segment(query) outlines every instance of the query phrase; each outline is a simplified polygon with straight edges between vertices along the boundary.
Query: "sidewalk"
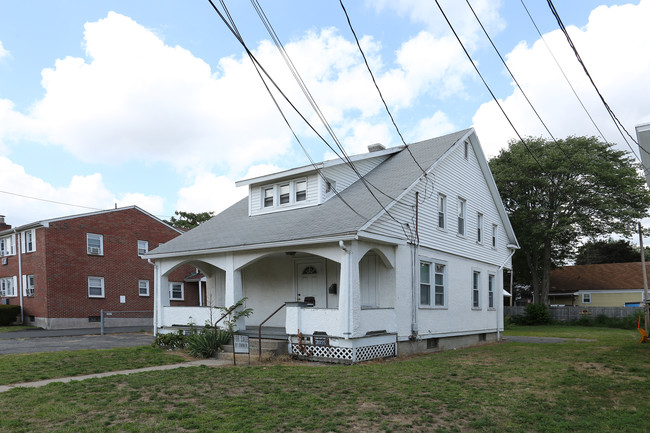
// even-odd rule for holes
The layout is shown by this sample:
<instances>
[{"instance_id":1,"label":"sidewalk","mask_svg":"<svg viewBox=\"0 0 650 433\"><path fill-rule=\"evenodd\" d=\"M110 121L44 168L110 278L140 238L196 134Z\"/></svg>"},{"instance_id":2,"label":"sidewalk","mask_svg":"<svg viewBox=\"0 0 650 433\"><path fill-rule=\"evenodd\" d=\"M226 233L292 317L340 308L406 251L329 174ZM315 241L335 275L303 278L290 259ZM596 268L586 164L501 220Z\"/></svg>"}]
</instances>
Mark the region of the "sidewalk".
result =
<instances>
[{"instance_id":1,"label":"sidewalk","mask_svg":"<svg viewBox=\"0 0 650 433\"><path fill-rule=\"evenodd\" d=\"M137 369L116 371L77 376L70 377L56 378L38 381L13 384L0 386L0 393L5 392L18 387L31 388L36 388L44 386L51 383L67 383L73 381L79 381L94 378L99 378L117 375L125 375L142 372L168 370L178 368L202 366L217 367L228 365L232 365L232 360L224 359L205 359L203 360L191 361L184 363L147 367Z\"/></svg>"}]
</instances>

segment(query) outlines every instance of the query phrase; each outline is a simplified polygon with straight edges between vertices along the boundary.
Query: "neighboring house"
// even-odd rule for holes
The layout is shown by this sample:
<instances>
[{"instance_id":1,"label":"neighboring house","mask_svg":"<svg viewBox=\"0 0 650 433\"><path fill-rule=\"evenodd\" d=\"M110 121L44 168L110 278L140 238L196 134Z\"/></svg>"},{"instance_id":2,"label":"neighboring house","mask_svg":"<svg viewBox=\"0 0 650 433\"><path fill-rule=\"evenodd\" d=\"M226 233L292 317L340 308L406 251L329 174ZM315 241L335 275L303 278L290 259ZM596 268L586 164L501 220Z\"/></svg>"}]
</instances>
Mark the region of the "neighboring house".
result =
<instances>
[{"instance_id":1,"label":"neighboring house","mask_svg":"<svg viewBox=\"0 0 650 433\"><path fill-rule=\"evenodd\" d=\"M567 266L551 271L551 284L549 296L551 305L609 307L638 307L643 305L643 271L641 262L625 263L597 264ZM650 276L650 266L646 263L646 271Z\"/></svg>"},{"instance_id":2,"label":"neighboring house","mask_svg":"<svg viewBox=\"0 0 650 433\"><path fill-rule=\"evenodd\" d=\"M178 236L181 232L137 207L122 208L44 220L14 228L6 224L2 216L0 227L0 297L2 302L22 306L22 323L49 328L99 327L100 310L115 312L110 316L112 325L152 326L154 266L141 257L149 250ZM174 305L199 305L198 297L183 297L183 284L198 284L184 282L184 276L195 269L190 267L178 270L169 280L179 288L174 295L179 301ZM125 311L137 311L140 313L125 313Z\"/></svg>"},{"instance_id":3,"label":"neighboring house","mask_svg":"<svg viewBox=\"0 0 650 433\"><path fill-rule=\"evenodd\" d=\"M309 358L351 362L412 352L460 347L495 340L502 329L502 269L510 266L511 256L518 245L474 129L470 129L403 147L385 149L380 145L369 146L370 153L350 157L358 174L339 159L237 182L250 189L247 197L200 226L151 251L146 257L156 259L156 332L169 332L176 325L210 322L209 308L175 307L170 304L167 288L169 275L182 265L197 267L206 279L207 305L230 306L243 297L254 314L236 324L241 331L260 325L278 308L287 305L265 323L289 339L289 352Z\"/></svg>"}]
</instances>

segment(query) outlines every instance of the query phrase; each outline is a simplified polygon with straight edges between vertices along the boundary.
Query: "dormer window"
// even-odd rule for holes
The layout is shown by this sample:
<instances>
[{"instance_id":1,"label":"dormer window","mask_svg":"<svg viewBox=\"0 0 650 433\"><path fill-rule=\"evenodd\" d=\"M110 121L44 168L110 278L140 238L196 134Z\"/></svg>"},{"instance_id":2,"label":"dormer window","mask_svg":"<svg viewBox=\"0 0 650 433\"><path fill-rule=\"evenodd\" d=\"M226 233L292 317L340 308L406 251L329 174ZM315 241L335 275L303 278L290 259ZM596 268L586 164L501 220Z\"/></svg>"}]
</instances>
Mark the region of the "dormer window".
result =
<instances>
[{"instance_id":1,"label":"dormer window","mask_svg":"<svg viewBox=\"0 0 650 433\"><path fill-rule=\"evenodd\" d=\"M296 180L286 181L275 185L267 186L261 188L262 198L262 204L263 208L270 208L278 206L288 206L307 201L307 181L305 178Z\"/></svg>"},{"instance_id":2,"label":"dormer window","mask_svg":"<svg viewBox=\"0 0 650 433\"><path fill-rule=\"evenodd\" d=\"M306 182L307 181L303 180L302 181L298 181L294 184L296 185L295 200L296 202L305 201L307 195Z\"/></svg>"},{"instance_id":3,"label":"dormer window","mask_svg":"<svg viewBox=\"0 0 650 433\"><path fill-rule=\"evenodd\" d=\"M273 187L263 188L263 196L264 204L263 202L264 207L272 207L274 204L274 189Z\"/></svg>"},{"instance_id":4,"label":"dormer window","mask_svg":"<svg viewBox=\"0 0 650 433\"><path fill-rule=\"evenodd\" d=\"M290 184L283 184L279 186L279 201L280 205L284 204L288 204L290 201Z\"/></svg>"}]
</instances>

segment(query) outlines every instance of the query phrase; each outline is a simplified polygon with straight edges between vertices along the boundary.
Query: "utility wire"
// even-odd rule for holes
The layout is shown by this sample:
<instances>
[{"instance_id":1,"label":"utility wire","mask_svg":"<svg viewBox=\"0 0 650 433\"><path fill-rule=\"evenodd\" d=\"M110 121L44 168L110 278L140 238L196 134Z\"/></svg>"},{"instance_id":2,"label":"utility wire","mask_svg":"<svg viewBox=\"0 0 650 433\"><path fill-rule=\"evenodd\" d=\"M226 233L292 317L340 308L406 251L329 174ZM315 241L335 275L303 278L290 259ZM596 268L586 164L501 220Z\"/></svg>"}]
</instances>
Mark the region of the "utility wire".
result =
<instances>
[{"instance_id":1,"label":"utility wire","mask_svg":"<svg viewBox=\"0 0 650 433\"><path fill-rule=\"evenodd\" d=\"M447 23L476 72L479 76L504 116L530 155L544 173L546 173L546 171L533 153L516 128L489 86L471 57L453 26L445 13L438 0L435 0L436 4L441 12Z\"/></svg>"},{"instance_id":2,"label":"utility wire","mask_svg":"<svg viewBox=\"0 0 650 433\"><path fill-rule=\"evenodd\" d=\"M30 196L25 195L6 191L0 191L0 193L21 197L39 201L62 205L74 207L100 211L105 209L102 209L91 207L73 204L67 203L51 200Z\"/></svg>"},{"instance_id":3,"label":"utility wire","mask_svg":"<svg viewBox=\"0 0 650 433\"><path fill-rule=\"evenodd\" d=\"M602 94L595 83L586 66L578 52L577 48L573 42L552 1L553 0L547 0L547 3L557 21L560 28L564 34L577 59L598 95L621 135L635 157L639 158L625 136L626 133L632 141L638 145L638 143L630 133L628 132L605 100Z\"/></svg>"}]
</instances>

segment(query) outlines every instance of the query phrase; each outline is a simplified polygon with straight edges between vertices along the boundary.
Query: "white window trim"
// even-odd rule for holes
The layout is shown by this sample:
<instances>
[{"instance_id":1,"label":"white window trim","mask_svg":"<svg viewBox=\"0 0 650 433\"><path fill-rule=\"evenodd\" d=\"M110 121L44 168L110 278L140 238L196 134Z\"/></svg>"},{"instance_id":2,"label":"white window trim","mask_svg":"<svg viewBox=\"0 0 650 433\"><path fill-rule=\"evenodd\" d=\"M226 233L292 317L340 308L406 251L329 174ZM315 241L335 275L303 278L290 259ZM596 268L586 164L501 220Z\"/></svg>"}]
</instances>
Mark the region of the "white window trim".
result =
<instances>
[{"instance_id":1,"label":"white window trim","mask_svg":"<svg viewBox=\"0 0 650 433\"><path fill-rule=\"evenodd\" d=\"M493 249L496 249L497 247L498 233L498 226L497 224L493 224L492 227L492 237L491 244Z\"/></svg>"},{"instance_id":2,"label":"white window trim","mask_svg":"<svg viewBox=\"0 0 650 433\"><path fill-rule=\"evenodd\" d=\"M0 256L11 256L15 255L16 251L15 246L16 246L15 239L15 234L11 234L11 235L0 238L0 241L4 241L5 250L0 250ZM7 250L7 246L9 247Z\"/></svg>"},{"instance_id":3,"label":"white window trim","mask_svg":"<svg viewBox=\"0 0 650 433\"><path fill-rule=\"evenodd\" d=\"M438 210L437 214L438 214L437 228L446 231L447 229L447 206L448 208L447 195L440 193L438 195ZM440 223L442 216L442 226Z\"/></svg>"},{"instance_id":4,"label":"white window trim","mask_svg":"<svg viewBox=\"0 0 650 433\"><path fill-rule=\"evenodd\" d=\"M97 255L101 256L104 255L103 246L103 235L99 234L91 233L86 233L86 244L87 254L90 255ZM98 237L94 239L99 241L100 247L99 245L98 251L95 251L96 247L90 247L89 242L90 238L93 237Z\"/></svg>"},{"instance_id":5,"label":"white window trim","mask_svg":"<svg viewBox=\"0 0 650 433\"><path fill-rule=\"evenodd\" d=\"M24 253L28 253L35 252L36 250L36 236L35 229L31 229L23 232L21 237L22 241L21 243L22 245L22 252ZM28 248L27 237L28 232L29 233L32 241L32 245L31 248Z\"/></svg>"},{"instance_id":6,"label":"white window trim","mask_svg":"<svg viewBox=\"0 0 650 433\"><path fill-rule=\"evenodd\" d=\"M458 197L457 204L457 235L461 237L466 237L467 233L467 200L461 197ZM461 222L461 214L462 216L462 225ZM461 226L462 228L462 234L461 231Z\"/></svg>"},{"instance_id":7,"label":"white window trim","mask_svg":"<svg viewBox=\"0 0 650 433\"><path fill-rule=\"evenodd\" d=\"M496 310L495 303L496 287L497 281L496 274L492 273L488 273L488 310Z\"/></svg>"},{"instance_id":8,"label":"white window trim","mask_svg":"<svg viewBox=\"0 0 650 433\"><path fill-rule=\"evenodd\" d=\"M138 243L137 248L138 252L138 256L141 256L145 254L149 251L149 245L148 241L144 240L138 240L137 243ZM144 245L144 248L142 248L141 248L141 244ZM143 252L141 252L142 249L145 251Z\"/></svg>"},{"instance_id":9,"label":"white window trim","mask_svg":"<svg viewBox=\"0 0 650 433\"><path fill-rule=\"evenodd\" d=\"M429 287L429 294L430 304L423 304L421 300L421 289L420 272L418 272L418 285L420 288L419 295L420 293L419 308L424 309L448 309L448 263L445 261L434 259L427 257L420 257L419 261L420 265L425 264L429 265L430 269L429 278L430 276ZM436 305L435 294L436 296L435 289L436 285L435 282L436 268L435 270L436 265L440 265L444 266L443 277L443 298L444 300L443 305Z\"/></svg>"},{"instance_id":10,"label":"white window trim","mask_svg":"<svg viewBox=\"0 0 650 433\"><path fill-rule=\"evenodd\" d=\"M484 216L481 212L477 212L477 243L482 245L483 244L485 235L484 234Z\"/></svg>"},{"instance_id":11,"label":"white window trim","mask_svg":"<svg viewBox=\"0 0 650 433\"><path fill-rule=\"evenodd\" d=\"M581 299L582 297L582 303L585 304L590 304L591 302L591 295L593 295L589 292L590 293L582 293ZM589 298L588 299L588 300L585 299Z\"/></svg>"},{"instance_id":12,"label":"white window trim","mask_svg":"<svg viewBox=\"0 0 650 433\"><path fill-rule=\"evenodd\" d=\"M143 297L147 297L150 296L150 292L149 287L150 289L149 280L139 280L138 283L138 292L139 296ZM143 294L141 290L141 283L144 283L142 282L146 283L146 294Z\"/></svg>"},{"instance_id":13,"label":"white window trim","mask_svg":"<svg viewBox=\"0 0 650 433\"><path fill-rule=\"evenodd\" d=\"M184 283L180 282L170 282L169 285L169 299L175 301L184 301ZM176 284L180 284L181 292L181 297L179 298L175 298L171 295L173 295L173 285Z\"/></svg>"},{"instance_id":14,"label":"white window trim","mask_svg":"<svg viewBox=\"0 0 650 433\"><path fill-rule=\"evenodd\" d=\"M88 278L88 297L91 298L105 298L105 286L104 277L90 276ZM91 278L100 280L101 286L101 295L95 295L91 294L90 290L91 288Z\"/></svg>"},{"instance_id":15,"label":"white window trim","mask_svg":"<svg viewBox=\"0 0 650 433\"><path fill-rule=\"evenodd\" d=\"M472 269L471 280L471 294L470 303L472 310L482 310L481 295L481 278L482 274L480 270L476 269ZM479 305L475 306L474 301L474 293L478 292L477 300ZM478 275L477 282L477 287L474 286L475 280L475 275Z\"/></svg>"},{"instance_id":16,"label":"white window trim","mask_svg":"<svg viewBox=\"0 0 650 433\"><path fill-rule=\"evenodd\" d=\"M10 297L17 297L17 279L16 275L11 277L6 277L0 278L0 296L9 298ZM6 289L2 290L3 283Z\"/></svg>"},{"instance_id":17,"label":"white window trim","mask_svg":"<svg viewBox=\"0 0 650 433\"><path fill-rule=\"evenodd\" d=\"M260 210L263 211L275 210L290 207L299 206L303 205L309 201L309 181L307 177L293 179L284 181L271 185L267 185L260 187L260 197L261 201L260 206ZM286 203L280 203L280 187L289 185L289 201ZM297 189L296 185L301 182L305 182L305 199L303 200L297 201ZM268 190L272 190L273 200L273 204L265 207L265 195Z\"/></svg>"},{"instance_id":18,"label":"white window trim","mask_svg":"<svg viewBox=\"0 0 650 433\"><path fill-rule=\"evenodd\" d=\"M34 291L35 285L35 276L33 275L23 275L22 278L23 292L23 296L29 297L33 297L34 295L35 289ZM34 283L34 284L29 285L30 277Z\"/></svg>"}]
</instances>

